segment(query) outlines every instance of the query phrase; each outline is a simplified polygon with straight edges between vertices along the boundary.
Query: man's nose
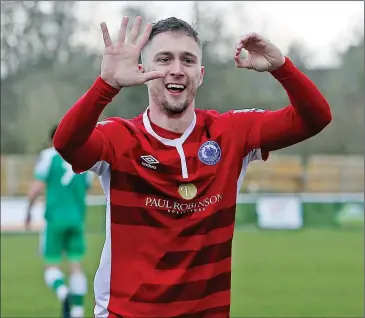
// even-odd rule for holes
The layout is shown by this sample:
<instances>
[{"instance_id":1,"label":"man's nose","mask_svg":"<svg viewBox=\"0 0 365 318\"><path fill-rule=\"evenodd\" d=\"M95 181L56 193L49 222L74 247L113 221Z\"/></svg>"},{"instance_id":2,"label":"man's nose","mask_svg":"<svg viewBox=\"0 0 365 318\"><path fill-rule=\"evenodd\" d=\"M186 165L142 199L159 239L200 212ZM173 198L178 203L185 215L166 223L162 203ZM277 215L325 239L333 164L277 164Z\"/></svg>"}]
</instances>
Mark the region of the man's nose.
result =
<instances>
[{"instance_id":1,"label":"man's nose","mask_svg":"<svg viewBox=\"0 0 365 318\"><path fill-rule=\"evenodd\" d=\"M184 76L184 72L183 67L180 61L175 61L172 65L170 73L173 76Z\"/></svg>"}]
</instances>

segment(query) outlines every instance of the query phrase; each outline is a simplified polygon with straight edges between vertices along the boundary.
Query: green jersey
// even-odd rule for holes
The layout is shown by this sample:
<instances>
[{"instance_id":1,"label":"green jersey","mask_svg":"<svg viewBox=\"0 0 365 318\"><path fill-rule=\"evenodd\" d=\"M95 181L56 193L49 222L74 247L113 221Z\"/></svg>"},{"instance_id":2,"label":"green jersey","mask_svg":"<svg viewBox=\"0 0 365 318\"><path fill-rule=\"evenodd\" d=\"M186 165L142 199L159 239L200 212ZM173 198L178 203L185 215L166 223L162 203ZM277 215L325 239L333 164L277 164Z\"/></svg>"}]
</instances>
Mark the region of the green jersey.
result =
<instances>
[{"instance_id":1,"label":"green jersey","mask_svg":"<svg viewBox=\"0 0 365 318\"><path fill-rule=\"evenodd\" d=\"M54 148L48 148L41 152L36 164L34 171L34 177L39 180L43 181L45 184L45 218L47 222L63 223L70 224L83 223L86 207L86 202L87 189L91 186L92 176L90 172L79 174L75 174L72 169L71 165L66 162L57 152Z\"/></svg>"}]
</instances>

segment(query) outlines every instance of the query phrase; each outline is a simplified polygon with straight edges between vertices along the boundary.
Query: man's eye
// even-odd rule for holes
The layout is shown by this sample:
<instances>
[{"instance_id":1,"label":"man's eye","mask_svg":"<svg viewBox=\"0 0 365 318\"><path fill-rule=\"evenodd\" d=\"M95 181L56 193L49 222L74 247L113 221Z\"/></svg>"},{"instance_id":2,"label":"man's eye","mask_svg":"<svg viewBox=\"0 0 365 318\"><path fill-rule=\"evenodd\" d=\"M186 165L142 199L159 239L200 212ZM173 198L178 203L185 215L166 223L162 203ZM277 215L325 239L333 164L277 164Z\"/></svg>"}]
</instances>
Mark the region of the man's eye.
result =
<instances>
[{"instance_id":1,"label":"man's eye","mask_svg":"<svg viewBox=\"0 0 365 318\"><path fill-rule=\"evenodd\" d=\"M157 60L160 62L168 62L169 60L169 58L161 58Z\"/></svg>"},{"instance_id":2,"label":"man's eye","mask_svg":"<svg viewBox=\"0 0 365 318\"><path fill-rule=\"evenodd\" d=\"M185 62L189 64L194 63L194 60L190 58L186 58L185 61Z\"/></svg>"}]
</instances>

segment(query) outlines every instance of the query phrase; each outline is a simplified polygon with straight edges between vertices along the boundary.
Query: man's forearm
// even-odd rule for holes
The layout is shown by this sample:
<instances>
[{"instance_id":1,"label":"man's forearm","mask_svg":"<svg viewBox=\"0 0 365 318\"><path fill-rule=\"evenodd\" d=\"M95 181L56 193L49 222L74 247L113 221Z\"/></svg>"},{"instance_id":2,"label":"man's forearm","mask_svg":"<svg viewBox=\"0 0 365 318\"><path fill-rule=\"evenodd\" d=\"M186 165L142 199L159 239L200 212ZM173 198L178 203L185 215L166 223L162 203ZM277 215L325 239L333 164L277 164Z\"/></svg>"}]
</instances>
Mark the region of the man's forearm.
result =
<instances>
[{"instance_id":1,"label":"man's forearm","mask_svg":"<svg viewBox=\"0 0 365 318\"><path fill-rule=\"evenodd\" d=\"M28 197L27 213L27 215L30 215L32 209L35 202L37 198L38 197L33 196L35 197Z\"/></svg>"},{"instance_id":2,"label":"man's forearm","mask_svg":"<svg viewBox=\"0 0 365 318\"><path fill-rule=\"evenodd\" d=\"M45 185L43 181L37 180L33 180L30 185L28 193L28 202L26 212L26 223L29 223L31 219L31 211L34 204L36 200L39 196L44 190Z\"/></svg>"},{"instance_id":3,"label":"man's forearm","mask_svg":"<svg viewBox=\"0 0 365 318\"><path fill-rule=\"evenodd\" d=\"M286 91L291 102L291 105L283 109L265 114L263 120L261 134L261 147L267 150L275 150L289 146L309 138L317 134L331 122L332 118L329 104L315 85L310 79L293 65L291 61L287 59L283 67L271 73L282 85Z\"/></svg>"},{"instance_id":4,"label":"man's forearm","mask_svg":"<svg viewBox=\"0 0 365 318\"><path fill-rule=\"evenodd\" d=\"M60 123L53 140L55 149L69 162L73 160L73 158L78 157L78 152L85 158L97 158L102 153L102 143L100 135L94 129L101 114L105 107L111 102L113 97L120 91L112 87L106 83L99 77L92 86L72 107L64 116Z\"/></svg>"},{"instance_id":5,"label":"man's forearm","mask_svg":"<svg viewBox=\"0 0 365 318\"><path fill-rule=\"evenodd\" d=\"M28 228L30 224L32 219L32 215L31 212L35 202L38 196L38 194L36 194L36 195L28 197L28 203L26 211L25 220L25 224L26 228Z\"/></svg>"},{"instance_id":6,"label":"man's forearm","mask_svg":"<svg viewBox=\"0 0 365 318\"><path fill-rule=\"evenodd\" d=\"M282 85L287 93L292 105L299 114L303 120L307 123L309 128L315 130L322 130L330 122L332 118L329 104L319 90L312 81L293 64L287 57L284 66L271 73Z\"/></svg>"}]
</instances>

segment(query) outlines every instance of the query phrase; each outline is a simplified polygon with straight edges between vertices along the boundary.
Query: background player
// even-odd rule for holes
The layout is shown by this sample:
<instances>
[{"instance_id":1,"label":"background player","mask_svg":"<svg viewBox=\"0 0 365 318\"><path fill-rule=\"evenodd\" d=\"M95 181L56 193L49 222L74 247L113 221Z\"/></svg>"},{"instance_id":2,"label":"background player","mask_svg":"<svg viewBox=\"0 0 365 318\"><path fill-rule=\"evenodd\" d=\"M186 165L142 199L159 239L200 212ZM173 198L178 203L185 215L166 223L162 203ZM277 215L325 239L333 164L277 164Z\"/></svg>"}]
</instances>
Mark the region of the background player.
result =
<instances>
[{"instance_id":1,"label":"background player","mask_svg":"<svg viewBox=\"0 0 365 318\"><path fill-rule=\"evenodd\" d=\"M45 218L46 224L41 239L41 251L44 257L45 267L44 278L48 287L54 290L58 298L63 304L63 317L83 317L84 313L83 303L87 288L87 280L80 263L85 253L84 223L86 206L85 201L86 195L91 183L91 173L77 175L72 171L71 167L57 152L51 145L41 152L34 170L34 179L30 186L28 195L29 201L25 223L28 230L31 220L31 209L37 197L45 191ZM62 272L59 266L62 260L63 253L65 253L70 265L69 289L67 286ZM50 141L52 141L57 126L51 130Z\"/></svg>"}]
</instances>

